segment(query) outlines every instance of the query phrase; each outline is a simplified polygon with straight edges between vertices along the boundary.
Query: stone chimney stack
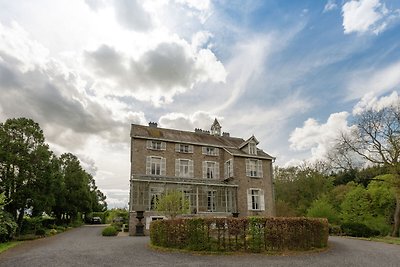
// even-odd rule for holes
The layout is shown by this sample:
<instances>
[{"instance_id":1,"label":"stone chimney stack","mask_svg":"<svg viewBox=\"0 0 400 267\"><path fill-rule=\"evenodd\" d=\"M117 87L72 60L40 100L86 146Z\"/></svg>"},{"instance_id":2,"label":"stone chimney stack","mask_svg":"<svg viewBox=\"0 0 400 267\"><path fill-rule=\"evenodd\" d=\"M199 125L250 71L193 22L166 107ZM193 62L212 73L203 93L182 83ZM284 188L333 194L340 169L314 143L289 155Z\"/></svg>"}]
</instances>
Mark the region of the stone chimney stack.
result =
<instances>
[{"instance_id":1,"label":"stone chimney stack","mask_svg":"<svg viewBox=\"0 0 400 267\"><path fill-rule=\"evenodd\" d=\"M157 128L158 126L156 122L149 122L149 127L153 128Z\"/></svg>"}]
</instances>

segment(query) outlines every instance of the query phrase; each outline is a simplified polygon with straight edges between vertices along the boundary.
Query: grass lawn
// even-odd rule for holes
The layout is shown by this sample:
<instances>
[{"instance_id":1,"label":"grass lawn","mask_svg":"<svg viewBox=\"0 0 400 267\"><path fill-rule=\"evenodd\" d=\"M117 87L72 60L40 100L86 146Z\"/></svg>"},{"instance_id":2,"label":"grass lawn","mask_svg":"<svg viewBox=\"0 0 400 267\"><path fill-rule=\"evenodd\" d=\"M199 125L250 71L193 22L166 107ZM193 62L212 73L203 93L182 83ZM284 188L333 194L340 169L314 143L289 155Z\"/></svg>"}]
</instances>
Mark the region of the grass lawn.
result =
<instances>
[{"instance_id":1,"label":"grass lawn","mask_svg":"<svg viewBox=\"0 0 400 267\"><path fill-rule=\"evenodd\" d=\"M388 237L375 237L371 238L372 241L385 242L385 243L394 244L400 245L400 238L396 237L392 237L386 236Z\"/></svg>"},{"instance_id":2,"label":"grass lawn","mask_svg":"<svg viewBox=\"0 0 400 267\"><path fill-rule=\"evenodd\" d=\"M1 253L21 243L21 241L9 241L11 242L1 243L0 244L0 253Z\"/></svg>"},{"instance_id":3,"label":"grass lawn","mask_svg":"<svg viewBox=\"0 0 400 267\"><path fill-rule=\"evenodd\" d=\"M387 236L385 237L380 237L362 238L357 238L359 239L371 241L382 242L390 244L393 244L400 245L400 238L396 237L393 237Z\"/></svg>"}]
</instances>

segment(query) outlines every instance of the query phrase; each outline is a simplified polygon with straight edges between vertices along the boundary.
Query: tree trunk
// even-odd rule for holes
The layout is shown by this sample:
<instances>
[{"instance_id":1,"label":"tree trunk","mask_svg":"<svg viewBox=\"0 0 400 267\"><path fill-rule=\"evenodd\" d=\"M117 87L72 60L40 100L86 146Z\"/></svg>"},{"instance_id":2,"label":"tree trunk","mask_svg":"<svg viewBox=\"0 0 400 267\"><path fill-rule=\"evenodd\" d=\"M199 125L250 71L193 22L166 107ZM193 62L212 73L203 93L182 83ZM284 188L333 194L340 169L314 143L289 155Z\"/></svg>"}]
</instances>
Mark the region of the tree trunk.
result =
<instances>
[{"instance_id":1,"label":"tree trunk","mask_svg":"<svg viewBox=\"0 0 400 267\"><path fill-rule=\"evenodd\" d=\"M400 218L400 195L397 189L396 192L396 207L394 215L394 223L393 230L391 236L393 237L397 237L399 236Z\"/></svg>"},{"instance_id":2,"label":"tree trunk","mask_svg":"<svg viewBox=\"0 0 400 267\"><path fill-rule=\"evenodd\" d=\"M21 232L22 228L24 213L24 208L21 208L19 211L18 217L17 220L18 229L17 236L19 236Z\"/></svg>"}]
</instances>

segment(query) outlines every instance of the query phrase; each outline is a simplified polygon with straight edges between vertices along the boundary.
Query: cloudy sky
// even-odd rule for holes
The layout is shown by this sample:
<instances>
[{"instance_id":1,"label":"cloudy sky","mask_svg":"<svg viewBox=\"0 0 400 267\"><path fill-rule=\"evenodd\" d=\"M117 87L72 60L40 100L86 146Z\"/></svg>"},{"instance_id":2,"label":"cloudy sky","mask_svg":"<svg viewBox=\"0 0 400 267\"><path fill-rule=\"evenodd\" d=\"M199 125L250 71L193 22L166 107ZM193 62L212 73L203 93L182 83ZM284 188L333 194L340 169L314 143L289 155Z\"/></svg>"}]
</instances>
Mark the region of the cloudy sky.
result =
<instances>
[{"instance_id":1,"label":"cloudy sky","mask_svg":"<svg viewBox=\"0 0 400 267\"><path fill-rule=\"evenodd\" d=\"M247 138L254 134L260 142L260 147L277 158L277 164L283 166L306 160L315 160L323 156L338 130L348 129L353 115L367 107L384 105L399 99L400 83L400 0L267 0L263 1L193 0L55 0L0 0L0 121L15 117L29 117L40 123L48 142L56 153L71 152L77 155L86 169L93 174L99 187L107 194L109 206L127 207L129 175L129 132L131 123L146 124L150 121L158 122L160 126L188 130L209 128L215 116L219 119L224 131L230 132L232 136Z\"/></svg>"}]
</instances>

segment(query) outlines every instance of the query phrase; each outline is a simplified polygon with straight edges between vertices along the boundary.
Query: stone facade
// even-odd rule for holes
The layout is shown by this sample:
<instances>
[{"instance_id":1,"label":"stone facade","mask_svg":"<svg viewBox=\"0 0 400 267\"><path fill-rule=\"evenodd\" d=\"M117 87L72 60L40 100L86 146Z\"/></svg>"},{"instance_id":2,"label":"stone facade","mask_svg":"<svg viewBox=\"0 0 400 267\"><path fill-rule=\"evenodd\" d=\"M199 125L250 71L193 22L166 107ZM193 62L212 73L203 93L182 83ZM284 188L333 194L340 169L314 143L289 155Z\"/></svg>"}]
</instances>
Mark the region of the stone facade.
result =
<instances>
[{"instance_id":1,"label":"stone facade","mask_svg":"<svg viewBox=\"0 0 400 267\"><path fill-rule=\"evenodd\" d=\"M191 213L183 216L211 216L226 217L238 212L240 216L273 216L275 211L272 169L274 158L256 147L259 141L253 136L246 140L239 138L231 137L226 133L220 134L221 127L216 119L210 132L197 129L193 132L159 128L153 122L149 126L131 125L131 167L130 190L130 235L134 235L137 221L136 216L136 211L144 211L145 234L148 234L149 225L152 220L166 218L154 210L154 204L157 198L169 190L179 190L189 200Z\"/></svg>"}]
</instances>

